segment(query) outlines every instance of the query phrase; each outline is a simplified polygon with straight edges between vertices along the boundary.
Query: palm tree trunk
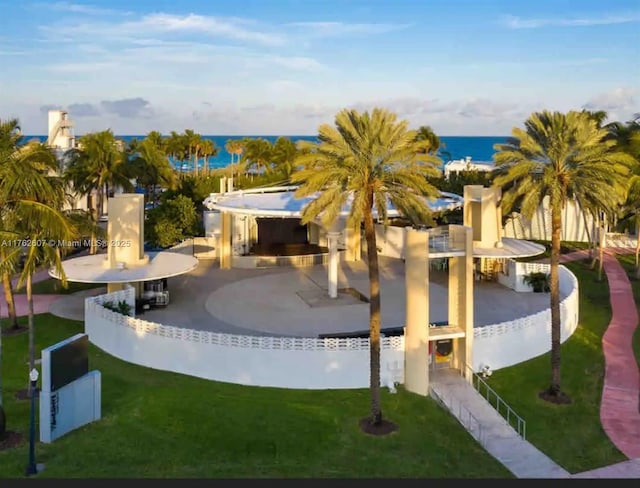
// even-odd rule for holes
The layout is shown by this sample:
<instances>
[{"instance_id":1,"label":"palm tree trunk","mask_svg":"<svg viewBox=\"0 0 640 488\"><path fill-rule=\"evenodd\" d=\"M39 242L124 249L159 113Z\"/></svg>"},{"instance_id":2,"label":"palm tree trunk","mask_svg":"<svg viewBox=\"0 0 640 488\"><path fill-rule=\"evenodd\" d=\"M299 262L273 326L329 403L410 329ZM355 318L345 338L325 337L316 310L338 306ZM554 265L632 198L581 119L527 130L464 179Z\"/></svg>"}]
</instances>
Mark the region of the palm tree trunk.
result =
<instances>
[{"instance_id":1,"label":"palm tree trunk","mask_svg":"<svg viewBox=\"0 0 640 488\"><path fill-rule=\"evenodd\" d=\"M28 313L28 349L29 371L31 371L35 366L35 341L34 318L34 312L32 290L32 274L28 272L26 279L26 293ZM30 398L31 392L30 386L28 383L27 388L28 395Z\"/></svg>"},{"instance_id":2,"label":"palm tree trunk","mask_svg":"<svg viewBox=\"0 0 640 488\"><path fill-rule=\"evenodd\" d=\"M591 257L590 269L595 269L595 267L597 260L596 254L595 254L597 243L594 235L593 244L593 252L590 251ZM598 230L598 242L601 238L601 231L600 218L599 214L596 218L596 227Z\"/></svg>"},{"instance_id":3,"label":"palm tree trunk","mask_svg":"<svg viewBox=\"0 0 640 488\"><path fill-rule=\"evenodd\" d=\"M10 325L11 328L16 329L19 327L18 324L17 315L15 306L15 302L12 284L11 275L9 272L2 272L2 283L3 283L5 299L7 304L7 313Z\"/></svg>"},{"instance_id":4,"label":"palm tree trunk","mask_svg":"<svg viewBox=\"0 0 640 488\"><path fill-rule=\"evenodd\" d=\"M193 158L194 164L194 173L196 177L198 174L198 150L197 147L194 153L194 160Z\"/></svg>"},{"instance_id":5,"label":"palm tree trunk","mask_svg":"<svg viewBox=\"0 0 640 488\"><path fill-rule=\"evenodd\" d=\"M603 260L604 250L606 238L606 233L605 222L603 218L601 221L601 230L599 242L599 250L598 275L597 279L599 282L602 281L603 265Z\"/></svg>"},{"instance_id":6,"label":"palm tree trunk","mask_svg":"<svg viewBox=\"0 0 640 488\"><path fill-rule=\"evenodd\" d=\"M581 209L581 211L583 218L583 222L585 227L585 231L587 235L588 241L589 257L591 258L593 257L592 242L592 236L590 231L589 228L587 217L587 213Z\"/></svg>"},{"instance_id":7,"label":"palm tree trunk","mask_svg":"<svg viewBox=\"0 0 640 488\"><path fill-rule=\"evenodd\" d=\"M557 396L561 392L560 373L561 324L560 309L559 270L561 239L561 207L559 202L552 202L552 232L550 264L550 297L551 319L551 362L552 376L549 391L551 395Z\"/></svg>"},{"instance_id":8,"label":"palm tree trunk","mask_svg":"<svg viewBox=\"0 0 640 488\"><path fill-rule=\"evenodd\" d=\"M369 326L370 342L370 366L371 424L378 425L382 422L382 416L380 396L380 348L381 309L378 258L375 230L372 212L371 209L373 205L373 195L369 194L369 203L364 216L364 225L365 237L367 244L367 253L370 289L370 322Z\"/></svg>"}]
</instances>

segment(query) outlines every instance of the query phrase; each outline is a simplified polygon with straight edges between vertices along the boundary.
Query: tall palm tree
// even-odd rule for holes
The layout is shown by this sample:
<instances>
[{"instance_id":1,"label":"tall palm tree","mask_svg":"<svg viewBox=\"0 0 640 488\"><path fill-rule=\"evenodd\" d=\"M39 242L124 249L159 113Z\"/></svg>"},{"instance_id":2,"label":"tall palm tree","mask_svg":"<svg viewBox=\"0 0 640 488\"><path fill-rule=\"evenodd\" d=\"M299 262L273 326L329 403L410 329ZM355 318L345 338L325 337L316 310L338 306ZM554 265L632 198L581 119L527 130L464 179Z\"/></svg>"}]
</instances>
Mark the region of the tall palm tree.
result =
<instances>
[{"instance_id":1,"label":"tall palm tree","mask_svg":"<svg viewBox=\"0 0 640 488\"><path fill-rule=\"evenodd\" d=\"M503 187L503 210L507 212L517 206L525 217L531 217L545 197L549 197L552 230L550 268L551 348L551 385L539 395L547 401L559 403L571 401L570 397L561 389L560 356L561 320L560 315L559 267L562 223L562 211L568 200L576 199L587 209L601 209L607 211L617 206L623 198L625 187L625 180L630 162L628 156L615 150L615 142L607 139L607 133L589 113L574 111L566 113L544 111L531 114L524 124L524 128L514 128L506 142L495 146L494 160L496 164L494 186Z\"/></svg>"},{"instance_id":2,"label":"tall palm tree","mask_svg":"<svg viewBox=\"0 0 640 488\"><path fill-rule=\"evenodd\" d=\"M218 152L218 148L215 144L213 140L207 138L203 138L200 149L201 154L204 160L204 168L205 174L209 175L210 171L209 164L209 158L217 156Z\"/></svg>"},{"instance_id":3,"label":"tall palm tree","mask_svg":"<svg viewBox=\"0 0 640 488\"><path fill-rule=\"evenodd\" d=\"M302 167L291 176L292 182L301 184L296 191L296 197L316 196L303 210L301 223L309 223L318 217L327 228L334 223L347 203L352 198L347 225L359 225L363 221L366 240L370 290L370 380L371 408L370 415L361 422L362 429L375 429L384 423L380 401L380 336L381 314L379 271L374 218L374 211L384 223L388 220L387 205L389 201L414 224L429 222L430 211L424 197L434 197L440 193L426 178L438 174L439 159L426 152L427 142L416 139L416 130L409 130L407 121L399 121L394 113L375 107L370 113L344 109L335 116L335 127L325 124L319 127L318 142L299 141L298 146L301 151L296 161L296 167Z\"/></svg>"},{"instance_id":4,"label":"tall palm tree","mask_svg":"<svg viewBox=\"0 0 640 488\"><path fill-rule=\"evenodd\" d=\"M18 150L21 157L13 161L9 174L4 173L0 179L0 199L5 203L7 222L21 238L27 242L25 252L25 263L18 282L19 287L26 285L28 313L29 347L29 371L35 366L34 318L32 288L32 276L41 266L53 263L61 270L61 255L55 248L58 241L71 242L75 235L72 225L62 212L66 197L65 190L65 181L54 172L58 166L57 158L51 149L43 144L37 143L26 145Z\"/></svg>"},{"instance_id":5,"label":"tall palm tree","mask_svg":"<svg viewBox=\"0 0 640 488\"><path fill-rule=\"evenodd\" d=\"M9 322L12 328L19 329L13 291L12 276L16 270L18 260L21 250L11 246L17 236L6 224L9 207L0 199L0 236L5 245L0 246L0 261L3 265L1 270L2 284L7 305ZM0 179L10 177L13 165L20 164L19 160L25 155L18 151L22 141L18 119L0 120Z\"/></svg>"},{"instance_id":6,"label":"tall palm tree","mask_svg":"<svg viewBox=\"0 0 640 488\"><path fill-rule=\"evenodd\" d=\"M105 196L108 195L109 188L119 187L127 191L133 191L133 186L129 178L127 165L128 157L126 149L115 137L112 131L108 129L100 132L86 134L79 139L79 147L70 151L68 157L68 163L66 171L66 178L71 181L77 189L88 193L95 190L97 194L97 203L96 220L100 220L104 213Z\"/></svg>"},{"instance_id":7,"label":"tall palm tree","mask_svg":"<svg viewBox=\"0 0 640 488\"><path fill-rule=\"evenodd\" d=\"M428 142L428 147L426 148L426 152L433 155L444 156L451 160L451 155L446 149L445 145L435 133L430 126L424 125L418 128L416 137L419 140Z\"/></svg>"},{"instance_id":8,"label":"tall palm tree","mask_svg":"<svg viewBox=\"0 0 640 488\"><path fill-rule=\"evenodd\" d=\"M289 137L278 137L273 145L272 152L272 159L275 166L275 171L281 172L287 179L295 171L295 162L297 151L295 143Z\"/></svg>"},{"instance_id":9,"label":"tall palm tree","mask_svg":"<svg viewBox=\"0 0 640 488\"><path fill-rule=\"evenodd\" d=\"M612 139L616 141L618 148L628 154L635 159L628 188L627 197L622 209L623 219L630 221L635 226L636 240L635 258L636 276L640 279L640 119L635 118L625 123L613 122L604 126L609 132Z\"/></svg>"},{"instance_id":10,"label":"tall palm tree","mask_svg":"<svg viewBox=\"0 0 640 488\"><path fill-rule=\"evenodd\" d=\"M177 183L177 177L174 168L172 167L162 146L158 144L157 138L147 136L142 141L138 142L130 161L131 172L129 176L134 176L140 185L144 187L147 199L155 204L156 200L156 187L160 185L166 188L172 189L176 187Z\"/></svg>"},{"instance_id":11,"label":"tall palm tree","mask_svg":"<svg viewBox=\"0 0 640 488\"><path fill-rule=\"evenodd\" d=\"M190 156L188 144L184 134L177 133L176 131L171 131L166 143L166 151L168 155L174 163L179 163L179 171L182 175L184 163L189 160Z\"/></svg>"},{"instance_id":12,"label":"tall palm tree","mask_svg":"<svg viewBox=\"0 0 640 488\"><path fill-rule=\"evenodd\" d=\"M244 144L245 152L242 157L242 161L247 162L247 169L253 168L259 172L263 169L266 172L270 172L272 168L273 146L268 139L260 138L246 138Z\"/></svg>"}]
</instances>

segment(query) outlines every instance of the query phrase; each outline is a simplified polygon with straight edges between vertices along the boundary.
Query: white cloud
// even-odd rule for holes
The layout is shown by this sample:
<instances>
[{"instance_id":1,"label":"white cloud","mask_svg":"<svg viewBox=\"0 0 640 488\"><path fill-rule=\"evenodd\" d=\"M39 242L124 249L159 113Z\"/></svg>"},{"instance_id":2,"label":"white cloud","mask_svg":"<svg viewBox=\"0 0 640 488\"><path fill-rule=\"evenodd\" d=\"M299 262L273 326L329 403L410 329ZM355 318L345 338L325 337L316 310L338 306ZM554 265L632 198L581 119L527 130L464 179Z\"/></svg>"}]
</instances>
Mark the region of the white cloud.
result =
<instances>
[{"instance_id":1,"label":"white cloud","mask_svg":"<svg viewBox=\"0 0 640 488\"><path fill-rule=\"evenodd\" d=\"M607 112L613 112L618 113L623 112L627 112L631 113L640 109L640 104L636 101L635 97L638 93L638 89L623 87L604 93L600 93L585 103L583 107L589 110L603 110Z\"/></svg>"},{"instance_id":2,"label":"white cloud","mask_svg":"<svg viewBox=\"0 0 640 488\"><path fill-rule=\"evenodd\" d=\"M244 26L253 22L244 19L216 17L193 14L183 15L176 15L160 13L145 16L139 21L126 24L128 28L162 32L185 32L200 33L232 39L257 43L272 46L284 45L285 40L280 34L260 31L258 25L252 25L250 29Z\"/></svg>"},{"instance_id":3,"label":"white cloud","mask_svg":"<svg viewBox=\"0 0 640 488\"><path fill-rule=\"evenodd\" d=\"M46 66L47 69L54 72L67 73L81 73L105 71L109 72L118 66L113 62L103 62L87 61L85 62L61 63L56 63Z\"/></svg>"},{"instance_id":4,"label":"white cloud","mask_svg":"<svg viewBox=\"0 0 640 488\"><path fill-rule=\"evenodd\" d=\"M300 29L305 35L315 37L333 37L353 35L369 35L382 34L404 29L410 26L410 24L361 23L324 22L292 22L284 25L298 29Z\"/></svg>"},{"instance_id":5,"label":"white cloud","mask_svg":"<svg viewBox=\"0 0 640 488\"><path fill-rule=\"evenodd\" d=\"M267 63L272 63L292 70L313 71L323 70L325 67L315 59L307 57L268 56L262 59Z\"/></svg>"},{"instance_id":6,"label":"white cloud","mask_svg":"<svg viewBox=\"0 0 640 488\"><path fill-rule=\"evenodd\" d=\"M97 7L85 4L79 4L63 1L59 1L55 2L48 2L36 3L35 6L41 8L46 8L55 11L89 15L98 15L121 14L129 14L130 12Z\"/></svg>"},{"instance_id":7,"label":"white cloud","mask_svg":"<svg viewBox=\"0 0 640 488\"><path fill-rule=\"evenodd\" d=\"M634 12L634 13L614 15L605 15L594 17L572 18L533 18L527 19L515 16L508 16L504 17L503 22L508 28L515 29L532 29L546 27L583 27L640 22L640 13Z\"/></svg>"}]
</instances>

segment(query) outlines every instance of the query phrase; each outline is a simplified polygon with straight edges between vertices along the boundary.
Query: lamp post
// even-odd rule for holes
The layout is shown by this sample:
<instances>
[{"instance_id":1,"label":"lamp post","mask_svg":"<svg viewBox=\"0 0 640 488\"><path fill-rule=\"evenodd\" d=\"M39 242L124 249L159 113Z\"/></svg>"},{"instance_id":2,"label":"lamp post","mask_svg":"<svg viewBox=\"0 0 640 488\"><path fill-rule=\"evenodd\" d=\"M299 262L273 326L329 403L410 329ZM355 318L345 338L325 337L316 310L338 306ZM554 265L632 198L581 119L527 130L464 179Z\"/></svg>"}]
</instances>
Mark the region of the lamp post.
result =
<instances>
[{"instance_id":1,"label":"lamp post","mask_svg":"<svg viewBox=\"0 0 640 488\"><path fill-rule=\"evenodd\" d=\"M30 382L30 394L31 404L30 421L29 444L29 461L25 472L26 476L37 474L38 470L35 461L35 398L37 390L37 382L39 374L36 368L33 368L30 372L29 376Z\"/></svg>"}]
</instances>

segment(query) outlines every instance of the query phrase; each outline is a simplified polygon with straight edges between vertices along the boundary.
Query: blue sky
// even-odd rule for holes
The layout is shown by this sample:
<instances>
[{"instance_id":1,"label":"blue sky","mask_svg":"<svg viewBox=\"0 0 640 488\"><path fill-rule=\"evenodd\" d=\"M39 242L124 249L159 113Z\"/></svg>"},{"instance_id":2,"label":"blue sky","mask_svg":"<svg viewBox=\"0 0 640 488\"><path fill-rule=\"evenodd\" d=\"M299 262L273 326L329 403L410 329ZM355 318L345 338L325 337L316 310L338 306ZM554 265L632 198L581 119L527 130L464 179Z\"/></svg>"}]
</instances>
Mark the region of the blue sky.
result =
<instances>
[{"instance_id":1,"label":"blue sky","mask_svg":"<svg viewBox=\"0 0 640 488\"><path fill-rule=\"evenodd\" d=\"M628 120L640 107L640 0L540 0L534 1L470 0L300 0L62 1L0 0L0 118L18 117L26 134L46 134L46 112L50 107L69 110L78 134L111 128L118 134L143 134L151 130L170 131L191 128L203 134L249 134L292 135L315 134L320 123L332 123L334 115L344 107L366 110L378 105L390 109L416 127L429 124L439 135L506 135L536 110L606 109L610 120Z\"/></svg>"}]
</instances>

